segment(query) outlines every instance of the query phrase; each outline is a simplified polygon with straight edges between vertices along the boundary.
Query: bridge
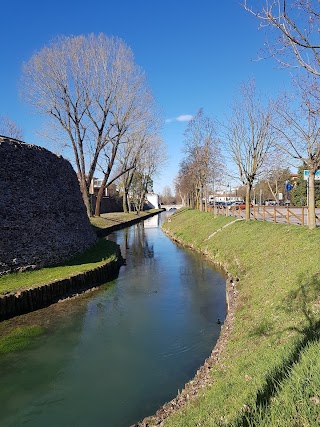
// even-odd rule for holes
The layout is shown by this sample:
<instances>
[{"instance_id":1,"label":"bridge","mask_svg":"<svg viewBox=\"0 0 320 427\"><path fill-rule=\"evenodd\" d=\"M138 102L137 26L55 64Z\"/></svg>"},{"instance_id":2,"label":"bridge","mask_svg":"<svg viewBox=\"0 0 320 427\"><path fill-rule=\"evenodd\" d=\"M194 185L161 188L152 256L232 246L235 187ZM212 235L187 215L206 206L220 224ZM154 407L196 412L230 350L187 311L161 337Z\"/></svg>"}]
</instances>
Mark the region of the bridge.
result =
<instances>
[{"instance_id":1,"label":"bridge","mask_svg":"<svg viewBox=\"0 0 320 427\"><path fill-rule=\"evenodd\" d=\"M167 211L169 211L175 209L179 209L183 207L183 205L181 204L169 204L167 205L161 205L161 208L163 208Z\"/></svg>"}]
</instances>

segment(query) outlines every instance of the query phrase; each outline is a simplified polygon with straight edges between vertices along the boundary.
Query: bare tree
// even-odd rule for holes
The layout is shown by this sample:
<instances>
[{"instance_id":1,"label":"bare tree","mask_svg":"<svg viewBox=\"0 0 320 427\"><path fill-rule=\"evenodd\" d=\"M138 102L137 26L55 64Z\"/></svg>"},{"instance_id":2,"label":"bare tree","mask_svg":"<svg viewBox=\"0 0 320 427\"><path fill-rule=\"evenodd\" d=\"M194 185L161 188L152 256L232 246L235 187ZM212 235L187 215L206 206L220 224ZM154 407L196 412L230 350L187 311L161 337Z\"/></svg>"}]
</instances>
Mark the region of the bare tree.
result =
<instances>
[{"instance_id":1,"label":"bare tree","mask_svg":"<svg viewBox=\"0 0 320 427\"><path fill-rule=\"evenodd\" d=\"M132 201L136 211L138 212L143 209L143 206L147 192L153 191L153 180L160 172L162 168L166 163L167 159L166 147L159 136L151 135L145 142L136 161L135 168L129 172L128 179L125 183L130 201Z\"/></svg>"},{"instance_id":2,"label":"bare tree","mask_svg":"<svg viewBox=\"0 0 320 427\"><path fill-rule=\"evenodd\" d=\"M262 168L267 156L274 144L274 132L271 126L272 120L271 107L264 107L260 98L256 91L255 85L252 81L241 86L241 99L234 102L228 121L224 126L225 131L224 135L228 143L230 154L238 169L240 181L246 186L246 220L250 220L250 204L252 187L254 182Z\"/></svg>"},{"instance_id":3,"label":"bare tree","mask_svg":"<svg viewBox=\"0 0 320 427\"><path fill-rule=\"evenodd\" d=\"M196 183L197 182L196 173L192 159L189 157L182 161L179 167L179 171L177 176L175 179L175 185L176 191L179 195L182 201L183 206L192 208L196 208L196 196L197 192Z\"/></svg>"},{"instance_id":4,"label":"bare tree","mask_svg":"<svg viewBox=\"0 0 320 427\"><path fill-rule=\"evenodd\" d=\"M143 108L138 109L138 114L130 130L126 136L126 142L119 147L119 168L124 172L120 180L121 184L123 199L123 208L124 212L128 212L130 210L129 191L136 173L140 160L144 157L144 152L150 150L153 145L156 153L158 149L159 141L163 144L160 136L160 132L162 124L160 117L153 101L147 97L147 99L143 104ZM162 164L162 159L159 157L159 165Z\"/></svg>"},{"instance_id":5,"label":"bare tree","mask_svg":"<svg viewBox=\"0 0 320 427\"><path fill-rule=\"evenodd\" d=\"M104 167L102 169L104 177L97 198L95 210L95 216L100 216L100 206L105 187L117 179L123 174L133 169L135 165L134 161L130 164L126 163L127 157L127 153L132 151L133 147L136 147L135 156L139 158L139 153L147 139L156 135L160 132L160 121L154 98L146 85L136 81L135 76L133 82L129 81L132 75L127 75L121 89L121 95L115 99L113 111L113 117L114 125L117 130L117 134L107 146L103 148ZM116 176L113 176L111 182L110 180L115 164L121 164L123 167L118 168Z\"/></svg>"},{"instance_id":6,"label":"bare tree","mask_svg":"<svg viewBox=\"0 0 320 427\"><path fill-rule=\"evenodd\" d=\"M174 200L175 199L172 193L170 186L165 186L162 191L161 194L161 200L164 204L169 205L167 204L172 204L172 203Z\"/></svg>"},{"instance_id":7,"label":"bare tree","mask_svg":"<svg viewBox=\"0 0 320 427\"><path fill-rule=\"evenodd\" d=\"M253 7L249 6L248 1L244 0L243 7L259 19L261 28L276 30L270 33L271 38L267 37L266 43L268 54L275 58L281 65L293 67L302 67L310 73L320 76L320 53L319 34L320 12L320 5L319 1L302 0L263 0L264 6L259 9L256 5Z\"/></svg>"},{"instance_id":8,"label":"bare tree","mask_svg":"<svg viewBox=\"0 0 320 427\"><path fill-rule=\"evenodd\" d=\"M273 123L276 130L279 148L288 153L295 162L297 167L303 163L309 171L308 184L308 224L310 229L316 228L315 199L315 173L320 167L320 106L309 86L302 85L301 82L297 82L297 91L290 95L286 94L281 97L275 104L275 109L277 116L277 121Z\"/></svg>"},{"instance_id":9,"label":"bare tree","mask_svg":"<svg viewBox=\"0 0 320 427\"><path fill-rule=\"evenodd\" d=\"M99 157L107 145L121 141L127 129L129 118L132 112L132 98L136 99L140 91L144 92L145 79L140 69L135 65L132 52L120 39L108 37L102 34L96 36L92 34L88 36L62 37L32 56L30 60L23 66L22 91L28 102L41 113L52 119L59 129L64 131L66 142L72 147L75 164L79 179L84 202L89 216L91 213L89 198L89 187L94 175ZM107 174L112 165L112 161L106 165Z\"/></svg>"},{"instance_id":10,"label":"bare tree","mask_svg":"<svg viewBox=\"0 0 320 427\"><path fill-rule=\"evenodd\" d=\"M18 140L22 140L23 136L23 134L22 129L18 126L16 122L11 119L10 118L10 117L6 115L7 116L0 116L0 135L7 136Z\"/></svg>"},{"instance_id":11,"label":"bare tree","mask_svg":"<svg viewBox=\"0 0 320 427\"><path fill-rule=\"evenodd\" d=\"M195 192L193 192L196 199L196 205L199 210L203 210L203 198L205 201L205 208L206 210L208 184L211 183L221 166L221 160L220 142L217 136L216 125L213 120L208 117L204 116L202 108L189 123L185 132L185 144L184 151L188 159L189 178L192 178ZM184 167L187 165L184 162Z\"/></svg>"}]
</instances>

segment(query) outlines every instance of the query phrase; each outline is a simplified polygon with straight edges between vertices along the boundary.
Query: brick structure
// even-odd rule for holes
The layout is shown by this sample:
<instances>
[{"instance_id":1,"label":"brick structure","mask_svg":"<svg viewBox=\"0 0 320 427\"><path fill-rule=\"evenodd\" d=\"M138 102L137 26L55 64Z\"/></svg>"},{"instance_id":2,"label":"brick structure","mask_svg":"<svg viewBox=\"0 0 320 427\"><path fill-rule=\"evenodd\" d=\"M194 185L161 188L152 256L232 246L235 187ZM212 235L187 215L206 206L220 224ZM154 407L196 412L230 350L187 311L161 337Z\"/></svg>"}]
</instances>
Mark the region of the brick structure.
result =
<instances>
[{"instance_id":1,"label":"brick structure","mask_svg":"<svg viewBox=\"0 0 320 427\"><path fill-rule=\"evenodd\" d=\"M96 240L86 213L76 175L70 163L61 156L57 156L44 148L29 144L9 138L0 136L0 275L9 272L38 268L45 265L56 264L63 261L93 245Z\"/></svg>"}]
</instances>

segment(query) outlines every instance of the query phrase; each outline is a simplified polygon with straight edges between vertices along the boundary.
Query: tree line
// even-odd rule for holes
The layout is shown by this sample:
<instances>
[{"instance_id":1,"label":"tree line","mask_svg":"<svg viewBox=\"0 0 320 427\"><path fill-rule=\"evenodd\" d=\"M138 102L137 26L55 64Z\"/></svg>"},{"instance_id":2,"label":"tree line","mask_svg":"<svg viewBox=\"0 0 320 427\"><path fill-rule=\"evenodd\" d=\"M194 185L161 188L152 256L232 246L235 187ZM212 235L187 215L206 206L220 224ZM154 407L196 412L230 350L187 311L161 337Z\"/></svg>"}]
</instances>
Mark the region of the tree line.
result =
<instances>
[{"instance_id":1,"label":"tree line","mask_svg":"<svg viewBox=\"0 0 320 427\"><path fill-rule=\"evenodd\" d=\"M280 94L276 99L266 99L258 90L253 80L243 83L225 121L221 122L213 118L205 117L202 110L189 122L184 138L185 156L181 163L176 181L176 190L187 205L201 209L205 208L202 202L209 186L213 189L215 184L221 180L221 171L225 171L226 167L221 155L222 147L227 158L231 160L237 169L237 177L246 189L246 220L250 220L250 204L254 184L260 181L270 182L280 172L293 166L309 170L308 185L308 221L310 230L316 227L316 191L315 174L320 168L320 87L319 82L320 46L317 42L320 16L319 2L304 0L297 1L273 0L259 1L254 10L245 0L242 6L257 18L266 31L270 30L266 42L267 52L262 52L276 59L282 66L289 67L292 74L292 90ZM270 184L269 189L273 191Z\"/></svg>"}]
</instances>

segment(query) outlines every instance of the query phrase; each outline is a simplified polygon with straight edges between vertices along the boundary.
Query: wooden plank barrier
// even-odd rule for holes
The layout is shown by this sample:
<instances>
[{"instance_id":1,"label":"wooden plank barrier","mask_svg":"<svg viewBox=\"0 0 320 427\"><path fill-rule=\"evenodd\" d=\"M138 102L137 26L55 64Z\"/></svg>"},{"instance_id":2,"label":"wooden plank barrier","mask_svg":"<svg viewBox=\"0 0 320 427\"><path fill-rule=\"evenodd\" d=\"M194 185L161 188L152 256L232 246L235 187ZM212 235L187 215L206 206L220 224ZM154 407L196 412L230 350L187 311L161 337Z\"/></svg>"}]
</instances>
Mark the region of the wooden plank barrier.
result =
<instances>
[{"instance_id":1,"label":"wooden plank barrier","mask_svg":"<svg viewBox=\"0 0 320 427\"><path fill-rule=\"evenodd\" d=\"M299 207L289 206L273 206L255 205L250 210L250 215L254 220L269 221L276 223L282 223L299 225L303 226L309 224L306 219L308 212L308 207L306 206ZM226 207L222 206L208 207L208 211L216 215L231 216L239 218L245 218L245 209L240 209L236 206L232 206ZM320 226L320 215L316 216L316 224Z\"/></svg>"}]
</instances>

